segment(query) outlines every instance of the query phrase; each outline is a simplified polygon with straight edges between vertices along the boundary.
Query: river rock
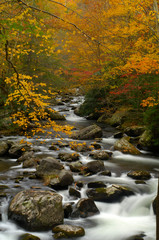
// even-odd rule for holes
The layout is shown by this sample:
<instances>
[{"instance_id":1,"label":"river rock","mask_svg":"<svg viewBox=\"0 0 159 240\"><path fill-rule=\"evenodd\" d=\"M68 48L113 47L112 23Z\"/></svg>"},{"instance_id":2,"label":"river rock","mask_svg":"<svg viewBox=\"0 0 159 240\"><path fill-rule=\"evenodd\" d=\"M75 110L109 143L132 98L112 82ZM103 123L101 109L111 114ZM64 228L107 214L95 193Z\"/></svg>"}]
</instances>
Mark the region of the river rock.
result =
<instances>
[{"instance_id":1,"label":"river rock","mask_svg":"<svg viewBox=\"0 0 159 240\"><path fill-rule=\"evenodd\" d=\"M128 116L130 108L121 108L117 110L107 122L111 125L115 127L116 127L122 124L125 118Z\"/></svg>"},{"instance_id":2,"label":"river rock","mask_svg":"<svg viewBox=\"0 0 159 240\"><path fill-rule=\"evenodd\" d=\"M127 176L137 180L149 180L151 178L151 174L150 173L146 171L139 170L137 171L130 171L127 175Z\"/></svg>"},{"instance_id":3,"label":"river rock","mask_svg":"<svg viewBox=\"0 0 159 240\"><path fill-rule=\"evenodd\" d=\"M39 162L40 164L40 159L38 159L38 158L34 156L34 152L32 151L28 152L23 153L23 155L17 159L17 162L23 162L23 168L25 168L36 167Z\"/></svg>"},{"instance_id":4,"label":"river rock","mask_svg":"<svg viewBox=\"0 0 159 240\"><path fill-rule=\"evenodd\" d=\"M72 196L77 197L75 198L80 198L81 197L81 193L76 189L72 187L70 187L69 190L69 195Z\"/></svg>"},{"instance_id":5,"label":"river rock","mask_svg":"<svg viewBox=\"0 0 159 240\"><path fill-rule=\"evenodd\" d=\"M88 198L84 198L80 199L77 203L75 207L75 209L72 215L73 218L76 214L76 218L79 214L79 217L85 218L88 217L98 214L99 214L99 210L96 205L94 201L92 200L94 199Z\"/></svg>"},{"instance_id":6,"label":"river rock","mask_svg":"<svg viewBox=\"0 0 159 240\"><path fill-rule=\"evenodd\" d=\"M91 150L89 146L87 146L87 144L85 142L83 143L70 143L70 146L72 150L79 152L86 152L92 150L92 148Z\"/></svg>"},{"instance_id":7,"label":"river rock","mask_svg":"<svg viewBox=\"0 0 159 240\"><path fill-rule=\"evenodd\" d=\"M142 135L141 135L139 140L139 144L142 148L151 149L153 140L153 138L152 134L150 130L145 130Z\"/></svg>"},{"instance_id":8,"label":"river rock","mask_svg":"<svg viewBox=\"0 0 159 240\"><path fill-rule=\"evenodd\" d=\"M92 145L94 149L97 150L101 149L101 145L98 143L97 142L93 142L92 144L91 142L91 147Z\"/></svg>"},{"instance_id":9,"label":"river rock","mask_svg":"<svg viewBox=\"0 0 159 240\"><path fill-rule=\"evenodd\" d=\"M0 156L3 156L7 154L9 149L9 147L7 143L8 142L2 141L0 141Z\"/></svg>"},{"instance_id":10,"label":"river rock","mask_svg":"<svg viewBox=\"0 0 159 240\"><path fill-rule=\"evenodd\" d=\"M73 172L80 172L81 170L84 166L80 161L76 161L78 162L74 162L70 164L69 163L70 170Z\"/></svg>"},{"instance_id":11,"label":"river rock","mask_svg":"<svg viewBox=\"0 0 159 240\"><path fill-rule=\"evenodd\" d=\"M45 110L48 114L52 121L53 120L66 120L64 116L65 115L62 115L58 112L50 108L46 108L46 110Z\"/></svg>"},{"instance_id":12,"label":"river rock","mask_svg":"<svg viewBox=\"0 0 159 240\"><path fill-rule=\"evenodd\" d=\"M78 153L74 152L75 153L59 153L58 158L59 158L63 161L65 161L70 162L79 160L80 156Z\"/></svg>"},{"instance_id":13,"label":"river rock","mask_svg":"<svg viewBox=\"0 0 159 240\"><path fill-rule=\"evenodd\" d=\"M40 191L30 190L26 190L20 192L14 197L10 203L9 208L8 215L9 213L9 219L10 219L16 222L21 226L31 231L41 231L45 230L50 229L55 225L63 223L64 215L62 204L62 197L58 194L54 192L50 191L38 190Z\"/></svg>"},{"instance_id":14,"label":"river rock","mask_svg":"<svg viewBox=\"0 0 159 240\"><path fill-rule=\"evenodd\" d=\"M93 158L93 159L100 160L108 160L110 158L109 154L105 151L95 151L91 152L89 156Z\"/></svg>"},{"instance_id":15,"label":"river rock","mask_svg":"<svg viewBox=\"0 0 159 240\"><path fill-rule=\"evenodd\" d=\"M65 189L74 182L74 180L71 172L63 169L63 170L60 171L56 170L55 170L53 175L49 176L49 184L52 188L57 189Z\"/></svg>"},{"instance_id":16,"label":"river rock","mask_svg":"<svg viewBox=\"0 0 159 240\"><path fill-rule=\"evenodd\" d=\"M94 174L105 170L105 168L104 163L100 160L95 160L97 161L92 161L88 162L85 166L86 167L86 171L91 173Z\"/></svg>"},{"instance_id":17,"label":"river rock","mask_svg":"<svg viewBox=\"0 0 159 240\"><path fill-rule=\"evenodd\" d=\"M9 150L9 156L13 157L14 158L18 158L26 151L31 151L31 146L26 143L22 143L22 144L19 142L14 142L13 145L12 144Z\"/></svg>"},{"instance_id":18,"label":"river rock","mask_svg":"<svg viewBox=\"0 0 159 240\"><path fill-rule=\"evenodd\" d=\"M131 137L137 137L141 135L142 135L145 130L146 129L142 126L130 126L132 127L127 127L124 131L124 133Z\"/></svg>"},{"instance_id":19,"label":"river rock","mask_svg":"<svg viewBox=\"0 0 159 240\"><path fill-rule=\"evenodd\" d=\"M74 139L83 140L88 140L102 137L102 129L98 126L94 124L94 125L89 126L72 134L72 138Z\"/></svg>"},{"instance_id":20,"label":"river rock","mask_svg":"<svg viewBox=\"0 0 159 240\"><path fill-rule=\"evenodd\" d=\"M132 190L129 188L121 185L117 185L115 184L110 187L106 188L105 188L87 189L87 196L95 201L107 202L109 203L118 202L122 200L124 196L129 196L134 194Z\"/></svg>"},{"instance_id":21,"label":"river rock","mask_svg":"<svg viewBox=\"0 0 159 240\"><path fill-rule=\"evenodd\" d=\"M116 141L114 145L114 149L122 152L123 153L135 155L139 155L140 153L140 151L133 145L128 141L129 139L129 137L124 137Z\"/></svg>"},{"instance_id":22,"label":"river rock","mask_svg":"<svg viewBox=\"0 0 159 240\"><path fill-rule=\"evenodd\" d=\"M85 235L85 232L83 228L79 226L67 225L59 225L57 226L52 229L53 233L55 233L54 236L55 239L60 238L68 238L81 237Z\"/></svg>"},{"instance_id":23,"label":"river rock","mask_svg":"<svg viewBox=\"0 0 159 240\"><path fill-rule=\"evenodd\" d=\"M105 184L101 181L97 181L95 182L91 182L87 184L88 186L88 188L101 188L102 186L102 188L107 186L105 185L107 184Z\"/></svg>"},{"instance_id":24,"label":"river rock","mask_svg":"<svg viewBox=\"0 0 159 240\"><path fill-rule=\"evenodd\" d=\"M64 169L63 163L62 165L57 159L56 159L52 157L48 157L45 159L41 160L40 164L41 165L37 166L36 174L38 177L42 177L50 175L53 175L54 173L55 168L56 170L60 170Z\"/></svg>"},{"instance_id":25,"label":"river rock","mask_svg":"<svg viewBox=\"0 0 159 240\"><path fill-rule=\"evenodd\" d=\"M71 203L65 203L63 207L64 211L64 216L65 218L69 218L70 217L73 210L72 205Z\"/></svg>"},{"instance_id":26,"label":"river rock","mask_svg":"<svg viewBox=\"0 0 159 240\"><path fill-rule=\"evenodd\" d=\"M40 238L31 234L27 233L22 235L17 239L20 240L40 240Z\"/></svg>"}]
</instances>

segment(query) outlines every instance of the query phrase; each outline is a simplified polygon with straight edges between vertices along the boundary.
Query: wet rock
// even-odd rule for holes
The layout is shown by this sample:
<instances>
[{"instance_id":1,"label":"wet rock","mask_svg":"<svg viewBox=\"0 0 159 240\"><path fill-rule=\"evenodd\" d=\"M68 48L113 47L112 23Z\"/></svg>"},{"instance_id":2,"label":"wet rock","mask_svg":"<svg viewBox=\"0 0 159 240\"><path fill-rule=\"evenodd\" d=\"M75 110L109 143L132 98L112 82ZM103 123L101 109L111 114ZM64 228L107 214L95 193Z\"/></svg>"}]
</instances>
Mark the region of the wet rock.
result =
<instances>
[{"instance_id":1,"label":"wet rock","mask_svg":"<svg viewBox=\"0 0 159 240\"><path fill-rule=\"evenodd\" d=\"M92 144L91 142L91 147L92 145L95 150L101 149L101 145L99 143L95 142L93 142Z\"/></svg>"},{"instance_id":2,"label":"wet rock","mask_svg":"<svg viewBox=\"0 0 159 240\"><path fill-rule=\"evenodd\" d=\"M74 180L71 172L66 170L56 171L55 169L54 175L50 176L50 180L49 184L52 188L57 189L65 189L74 182Z\"/></svg>"},{"instance_id":3,"label":"wet rock","mask_svg":"<svg viewBox=\"0 0 159 240\"><path fill-rule=\"evenodd\" d=\"M73 143L71 144L70 145L71 149L76 151L79 152L86 152L91 150L93 149L90 149L89 145L88 147L86 143Z\"/></svg>"},{"instance_id":4,"label":"wet rock","mask_svg":"<svg viewBox=\"0 0 159 240\"><path fill-rule=\"evenodd\" d=\"M53 144L49 147L49 151L50 150L58 151L60 149L54 144Z\"/></svg>"},{"instance_id":5,"label":"wet rock","mask_svg":"<svg viewBox=\"0 0 159 240\"><path fill-rule=\"evenodd\" d=\"M75 198L80 198L81 197L81 193L76 189L72 187L70 187L69 190L69 195L72 196L77 197Z\"/></svg>"},{"instance_id":6,"label":"wet rock","mask_svg":"<svg viewBox=\"0 0 159 240\"><path fill-rule=\"evenodd\" d=\"M97 188L106 187L106 183L105 185L104 183L100 181L95 181L97 182L91 182L87 184L88 188Z\"/></svg>"},{"instance_id":7,"label":"wet rock","mask_svg":"<svg viewBox=\"0 0 159 240\"><path fill-rule=\"evenodd\" d=\"M8 154L9 146L7 143L8 142L3 141L0 141L0 156L3 156Z\"/></svg>"},{"instance_id":8,"label":"wet rock","mask_svg":"<svg viewBox=\"0 0 159 240\"><path fill-rule=\"evenodd\" d=\"M123 133L122 132L118 132L114 134L114 138L116 139L117 138L122 138L123 137Z\"/></svg>"},{"instance_id":9,"label":"wet rock","mask_svg":"<svg viewBox=\"0 0 159 240\"><path fill-rule=\"evenodd\" d=\"M153 148L152 144L153 140L152 134L150 130L145 130L141 136L139 140L139 145L144 149L148 149L146 148L151 149L152 146Z\"/></svg>"},{"instance_id":10,"label":"wet rock","mask_svg":"<svg viewBox=\"0 0 159 240\"><path fill-rule=\"evenodd\" d=\"M63 207L64 211L64 216L65 218L69 218L71 215L73 210L72 205L71 203L66 203L66 205L65 203Z\"/></svg>"},{"instance_id":11,"label":"wet rock","mask_svg":"<svg viewBox=\"0 0 159 240\"><path fill-rule=\"evenodd\" d=\"M95 201L107 202L110 203L122 201L123 197L132 195L134 194L132 190L130 188L119 185L114 184L114 185L110 186L112 187L104 188L88 189L87 192L87 196Z\"/></svg>"},{"instance_id":12,"label":"wet rock","mask_svg":"<svg viewBox=\"0 0 159 240\"><path fill-rule=\"evenodd\" d=\"M144 240L144 237L147 235L143 234L138 235L132 236L125 240Z\"/></svg>"},{"instance_id":13,"label":"wet rock","mask_svg":"<svg viewBox=\"0 0 159 240\"><path fill-rule=\"evenodd\" d=\"M105 167L103 162L99 160L97 160L95 161L88 162L85 166L86 168L86 171L91 173L94 174L105 170Z\"/></svg>"},{"instance_id":14,"label":"wet rock","mask_svg":"<svg viewBox=\"0 0 159 240\"><path fill-rule=\"evenodd\" d=\"M62 165L57 159L56 159L52 157L48 157L45 159L41 160L39 167L38 165L37 168L36 174L39 178L40 177L46 176L54 174L54 170L57 169L55 170L60 170L64 169L63 163Z\"/></svg>"},{"instance_id":15,"label":"wet rock","mask_svg":"<svg viewBox=\"0 0 159 240\"><path fill-rule=\"evenodd\" d=\"M94 124L94 125L89 126L72 134L72 138L74 139L83 140L88 140L102 137L102 129L98 126Z\"/></svg>"},{"instance_id":16,"label":"wet rock","mask_svg":"<svg viewBox=\"0 0 159 240\"><path fill-rule=\"evenodd\" d=\"M151 174L150 173L146 171L139 170L137 171L130 171L127 175L127 176L137 180L149 180L151 178Z\"/></svg>"},{"instance_id":17,"label":"wet rock","mask_svg":"<svg viewBox=\"0 0 159 240\"><path fill-rule=\"evenodd\" d=\"M157 211L157 199L158 201L157 197L153 200L152 205L154 214L156 215Z\"/></svg>"},{"instance_id":18,"label":"wet rock","mask_svg":"<svg viewBox=\"0 0 159 240\"><path fill-rule=\"evenodd\" d=\"M40 240L40 238L31 234L27 233L22 235L17 239L20 240Z\"/></svg>"},{"instance_id":19,"label":"wet rock","mask_svg":"<svg viewBox=\"0 0 159 240\"><path fill-rule=\"evenodd\" d=\"M74 212L78 212L79 216L83 218L89 217L94 215L99 214L99 210L96 205L94 201L92 200L94 199L88 198L83 198L79 200L76 205L75 208Z\"/></svg>"},{"instance_id":20,"label":"wet rock","mask_svg":"<svg viewBox=\"0 0 159 240\"><path fill-rule=\"evenodd\" d=\"M111 176L111 172L109 170L105 170L105 171L99 173L99 175L107 176Z\"/></svg>"},{"instance_id":21,"label":"wet rock","mask_svg":"<svg viewBox=\"0 0 159 240\"><path fill-rule=\"evenodd\" d=\"M58 159L59 158L63 161L65 161L70 162L79 160L80 156L78 153L74 152L75 153L61 153L58 155Z\"/></svg>"},{"instance_id":22,"label":"wet rock","mask_svg":"<svg viewBox=\"0 0 159 240\"><path fill-rule=\"evenodd\" d=\"M69 164L70 170L73 172L80 172L83 166L83 164L82 163L78 161L79 162L76 162Z\"/></svg>"},{"instance_id":23,"label":"wet rock","mask_svg":"<svg viewBox=\"0 0 159 240\"><path fill-rule=\"evenodd\" d=\"M54 192L41 190L36 191L34 190L27 190L19 192L10 202L8 214L10 219L14 221L21 226L31 231L41 231L45 230L50 229L55 225L63 223L64 214L62 206L62 197L58 194Z\"/></svg>"},{"instance_id":24,"label":"wet rock","mask_svg":"<svg viewBox=\"0 0 159 240\"><path fill-rule=\"evenodd\" d=\"M51 119L52 120L66 120L63 114L62 116L59 112L52 110L54 109L48 108L44 111L46 111Z\"/></svg>"},{"instance_id":25,"label":"wet rock","mask_svg":"<svg viewBox=\"0 0 159 240\"><path fill-rule=\"evenodd\" d=\"M89 156L93 158L93 159L100 160L107 160L111 157L109 155L106 151L93 151L95 152L91 152Z\"/></svg>"},{"instance_id":26,"label":"wet rock","mask_svg":"<svg viewBox=\"0 0 159 240\"><path fill-rule=\"evenodd\" d=\"M108 121L110 125L114 126L115 127L116 127L122 124L127 116L128 116L130 108L122 108L118 110L117 110Z\"/></svg>"},{"instance_id":27,"label":"wet rock","mask_svg":"<svg viewBox=\"0 0 159 240\"><path fill-rule=\"evenodd\" d=\"M116 141L114 145L114 149L120 151L124 153L135 155L139 155L140 153L140 151L133 145L128 141L129 139L129 137L124 137Z\"/></svg>"},{"instance_id":28,"label":"wet rock","mask_svg":"<svg viewBox=\"0 0 159 240\"><path fill-rule=\"evenodd\" d=\"M20 158L18 157L22 156L25 151L31 151L31 146L26 143L21 144L20 142L16 142L12 145L11 146L9 150L9 156L15 158Z\"/></svg>"},{"instance_id":29,"label":"wet rock","mask_svg":"<svg viewBox=\"0 0 159 240\"><path fill-rule=\"evenodd\" d=\"M128 127L124 130L124 134L125 132L128 136L133 137L137 137L141 135L142 135L145 130L146 129L142 126L130 126L132 127Z\"/></svg>"},{"instance_id":30,"label":"wet rock","mask_svg":"<svg viewBox=\"0 0 159 240\"><path fill-rule=\"evenodd\" d=\"M57 226L52 229L53 233L55 233L54 236L55 239L60 238L66 238L81 237L85 235L85 232L83 228L79 226L67 225L59 225Z\"/></svg>"}]
</instances>

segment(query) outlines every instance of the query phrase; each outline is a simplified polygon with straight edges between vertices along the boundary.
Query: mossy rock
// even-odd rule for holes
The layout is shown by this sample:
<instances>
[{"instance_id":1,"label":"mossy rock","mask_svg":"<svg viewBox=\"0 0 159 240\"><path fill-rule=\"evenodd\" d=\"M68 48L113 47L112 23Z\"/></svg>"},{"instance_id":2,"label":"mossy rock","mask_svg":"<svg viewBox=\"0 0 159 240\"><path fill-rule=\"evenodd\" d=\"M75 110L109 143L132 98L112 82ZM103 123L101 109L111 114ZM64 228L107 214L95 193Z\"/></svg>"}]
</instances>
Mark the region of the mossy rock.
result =
<instances>
[{"instance_id":1,"label":"mossy rock","mask_svg":"<svg viewBox=\"0 0 159 240\"><path fill-rule=\"evenodd\" d=\"M22 235L17 239L20 240L40 240L40 238L31 234L27 233Z\"/></svg>"},{"instance_id":2,"label":"mossy rock","mask_svg":"<svg viewBox=\"0 0 159 240\"><path fill-rule=\"evenodd\" d=\"M55 238L66 238L81 237L85 235L85 232L83 228L79 226L65 225L59 225L55 227L54 227L52 231L53 231L54 234L55 232L54 237Z\"/></svg>"}]
</instances>

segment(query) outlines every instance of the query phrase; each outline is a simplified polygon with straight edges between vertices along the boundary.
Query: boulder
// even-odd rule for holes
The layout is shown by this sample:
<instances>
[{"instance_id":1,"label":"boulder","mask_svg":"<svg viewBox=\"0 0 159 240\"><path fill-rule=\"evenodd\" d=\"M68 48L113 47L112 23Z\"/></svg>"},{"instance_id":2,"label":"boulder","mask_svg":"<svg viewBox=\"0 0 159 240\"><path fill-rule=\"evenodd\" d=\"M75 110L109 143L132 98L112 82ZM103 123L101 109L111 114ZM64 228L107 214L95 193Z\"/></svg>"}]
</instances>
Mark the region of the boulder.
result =
<instances>
[{"instance_id":1,"label":"boulder","mask_svg":"<svg viewBox=\"0 0 159 240\"><path fill-rule=\"evenodd\" d=\"M28 152L23 153L23 155L17 159L17 162L23 162L23 168L25 168L36 167L37 165L40 161L40 159L38 159L38 158L34 156L34 152L32 151Z\"/></svg>"},{"instance_id":2,"label":"boulder","mask_svg":"<svg viewBox=\"0 0 159 240\"><path fill-rule=\"evenodd\" d=\"M127 175L127 176L137 180L149 180L151 178L151 174L147 171L137 170L139 171L130 171Z\"/></svg>"},{"instance_id":3,"label":"boulder","mask_svg":"<svg viewBox=\"0 0 159 240\"><path fill-rule=\"evenodd\" d=\"M102 137L102 129L98 126L94 124L94 125L89 126L72 134L72 138L74 139L83 140L88 140Z\"/></svg>"},{"instance_id":4,"label":"boulder","mask_svg":"<svg viewBox=\"0 0 159 240\"><path fill-rule=\"evenodd\" d=\"M64 169L64 168L63 164L59 163L61 162L56 159L52 157L47 157L46 159L42 159L39 166L37 166L36 174L38 177L42 177L50 175L54 175L55 168L56 170L60 170Z\"/></svg>"},{"instance_id":5,"label":"boulder","mask_svg":"<svg viewBox=\"0 0 159 240\"><path fill-rule=\"evenodd\" d=\"M31 234L27 233L22 235L17 239L20 240L40 240L40 238Z\"/></svg>"},{"instance_id":6,"label":"boulder","mask_svg":"<svg viewBox=\"0 0 159 240\"><path fill-rule=\"evenodd\" d=\"M92 144L91 142L91 147L92 145L95 150L101 149L101 145L99 143L95 142L93 142Z\"/></svg>"},{"instance_id":7,"label":"boulder","mask_svg":"<svg viewBox=\"0 0 159 240\"><path fill-rule=\"evenodd\" d=\"M79 200L76 205L75 208L74 212L72 214L73 218L74 216L78 217L77 216L84 218L89 217L94 215L99 214L99 210L96 205L94 201L92 200L94 199L88 198L83 198Z\"/></svg>"},{"instance_id":8,"label":"boulder","mask_svg":"<svg viewBox=\"0 0 159 240\"><path fill-rule=\"evenodd\" d=\"M91 150L89 146L88 147L86 143L74 143L74 142L70 144L71 149L78 152L86 152Z\"/></svg>"},{"instance_id":9,"label":"boulder","mask_svg":"<svg viewBox=\"0 0 159 240\"><path fill-rule=\"evenodd\" d=\"M69 190L69 195L72 196L77 197L75 198L80 198L81 197L81 193L76 189L72 187L70 187Z\"/></svg>"},{"instance_id":10,"label":"boulder","mask_svg":"<svg viewBox=\"0 0 159 240\"><path fill-rule=\"evenodd\" d=\"M72 205L71 203L65 203L63 207L64 211L64 216L65 218L69 218L70 217L73 210Z\"/></svg>"},{"instance_id":11,"label":"boulder","mask_svg":"<svg viewBox=\"0 0 159 240\"><path fill-rule=\"evenodd\" d=\"M124 131L124 133L131 137L137 137L141 135L142 135L145 130L146 129L142 126L138 126L134 125L136 126L127 127Z\"/></svg>"},{"instance_id":12,"label":"boulder","mask_svg":"<svg viewBox=\"0 0 159 240\"><path fill-rule=\"evenodd\" d=\"M66 120L64 116L65 115L62 115L58 112L50 108L46 108L46 110L45 110L48 114L52 121L53 120Z\"/></svg>"},{"instance_id":13,"label":"boulder","mask_svg":"<svg viewBox=\"0 0 159 240\"><path fill-rule=\"evenodd\" d=\"M106 170L101 172L100 171L99 175L107 176L111 176L111 172L108 170Z\"/></svg>"},{"instance_id":14,"label":"boulder","mask_svg":"<svg viewBox=\"0 0 159 240\"><path fill-rule=\"evenodd\" d=\"M107 120L108 123L113 126L116 127L122 124L127 116L128 116L130 109L131 108L121 108L119 109L113 114L111 118Z\"/></svg>"},{"instance_id":15,"label":"boulder","mask_svg":"<svg viewBox=\"0 0 159 240\"><path fill-rule=\"evenodd\" d=\"M79 226L67 225L59 225L57 226L52 229L53 233L55 233L54 236L55 239L60 238L70 238L81 237L85 235L85 232L83 228Z\"/></svg>"},{"instance_id":16,"label":"boulder","mask_svg":"<svg viewBox=\"0 0 159 240\"><path fill-rule=\"evenodd\" d=\"M62 205L62 197L58 194L54 192L50 191L41 190L37 191L33 190L26 190L20 192L12 199L10 203L8 212L9 218L10 219L14 221L21 226L30 231L41 231L50 229L55 225L63 223L64 215L64 213Z\"/></svg>"},{"instance_id":17,"label":"boulder","mask_svg":"<svg viewBox=\"0 0 159 240\"><path fill-rule=\"evenodd\" d=\"M9 149L9 147L7 143L8 142L2 141L0 141L0 156L3 156L7 154Z\"/></svg>"},{"instance_id":18,"label":"boulder","mask_svg":"<svg viewBox=\"0 0 159 240\"><path fill-rule=\"evenodd\" d=\"M84 167L82 163L79 161L69 164L70 170L73 172L80 172L83 167Z\"/></svg>"},{"instance_id":19,"label":"boulder","mask_svg":"<svg viewBox=\"0 0 159 240\"><path fill-rule=\"evenodd\" d=\"M118 202L122 200L124 196L129 196L134 194L132 190L129 188L121 185L117 185L115 184L110 187L106 188L105 188L87 189L87 196L95 201L107 202L109 203Z\"/></svg>"},{"instance_id":20,"label":"boulder","mask_svg":"<svg viewBox=\"0 0 159 240\"><path fill-rule=\"evenodd\" d=\"M94 151L92 152L91 152L89 156L93 158L93 159L100 160L108 160L110 158L109 153L108 153L105 151Z\"/></svg>"},{"instance_id":21,"label":"boulder","mask_svg":"<svg viewBox=\"0 0 159 240\"><path fill-rule=\"evenodd\" d=\"M31 146L26 143L22 143L22 144L19 142L14 142L11 146L8 153L9 153L9 156L14 158L18 158L23 155L24 152L27 151L31 151Z\"/></svg>"},{"instance_id":22,"label":"boulder","mask_svg":"<svg viewBox=\"0 0 159 240\"><path fill-rule=\"evenodd\" d=\"M70 162L79 160L80 156L78 153L74 152L75 153L59 153L58 158L59 158L63 161L65 161Z\"/></svg>"},{"instance_id":23,"label":"boulder","mask_svg":"<svg viewBox=\"0 0 159 240\"><path fill-rule=\"evenodd\" d=\"M64 170L58 171L60 170L55 170L53 175L49 176L49 180L48 182L51 187L55 189L65 189L74 182L74 180L71 172L63 169ZM46 180L47 182L47 178L46 176Z\"/></svg>"},{"instance_id":24,"label":"boulder","mask_svg":"<svg viewBox=\"0 0 159 240\"><path fill-rule=\"evenodd\" d=\"M103 187L101 188L106 187L106 184L100 181L95 181L97 182L91 182L87 184L88 186L88 188L100 188Z\"/></svg>"},{"instance_id":25,"label":"boulder","mask_svg":"<svg viewBox=\"0 0 159 240\"><path fill-rule=\"evenodd\" d=\"M133 145L129 142L129 137L124 137L116 141L114 145L114 149L122 152L123 153L135 155L139 155L140 153L140 151Z\"/></svg>"},{"instance_id":26,"label":"boulder","mask_svg":"<svg viewBox=\"0 0 159 240\"><path fill-rule=\"evenodd\" d=\"M150 130L145 130L142 135L141 134L139 141L139 145L143 148L147 148L145 149L149 148L148 149L152 147L152 145L153 139L152 134Z\"/></svg>"},{"instance_id":27,"label":"boulder","mask_svg":"<svg viewBox=\"0 0 159 240\"><path fill-rule=\"evenodd\" d=\"M85 165L86 169L86 171L91 173L94 174L105 170L105 167L103 162L99 160L94 160L96 161L91 161L89 162Z\"/></svg>"}]
</instances>

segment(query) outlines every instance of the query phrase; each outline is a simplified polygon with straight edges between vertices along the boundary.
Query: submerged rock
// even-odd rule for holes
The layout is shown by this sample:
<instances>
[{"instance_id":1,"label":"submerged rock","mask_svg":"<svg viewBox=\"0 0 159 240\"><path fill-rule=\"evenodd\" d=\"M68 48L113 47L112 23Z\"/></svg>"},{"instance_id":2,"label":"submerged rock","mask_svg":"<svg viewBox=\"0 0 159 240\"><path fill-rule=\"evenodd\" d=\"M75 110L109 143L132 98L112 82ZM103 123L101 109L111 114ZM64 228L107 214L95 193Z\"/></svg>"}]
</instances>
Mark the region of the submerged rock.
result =
<instances>
[{"instance_id":1,"label":"submerged rock","mask_svg":"<svg viewBox=\"0 0 159 240\"><path fill-rule=\"evenodd\" d=\"M14 221L21 226L31 231L41 231L45 230L50 229L55 225L63 223L64 214L62 204L62 197L58 194L54 192L50 191L38 190L40 191L30 190L26 190L20 192L14 197L10 203L8 212L9 218L10 219Z\"/></svg>"},{"instance_id":2,"label":"submerged rock","mask_svg":"<svg viewBox=\"0 0 159 240\"><path fill-rule=\"evenodd\" d=\"M66 238L81 237L85 235L85 232L83 228L79 226L67 225L59 225L57 226L52 229L53 233L55 233L54 236L55 239L60 238Z\"/></svg>"},{"instance_id":3,"label":"submerged rock","mask_svg":"<svg viewBox=\"0 0 159 240\"><path fill-rule=\"evenodd\" d=\"M102 129L98 126L94 124L94 125L89 126L72 134L72 138L74 139L83 140L88 140L102 137Z\"/></svg>"},{"instance_id":4,"label":"submerged rock","mask_svg":"<svg viewBox=\"0 0 159 240\"><path fill-rule=\"evenodd\" d=\"M129 137L124 137L116 141L114 145L114 149L120 151L124 153L135 155L137 155L141 154L139 150L133 145L129 142Z\"/></svg>"}]
</instances>

